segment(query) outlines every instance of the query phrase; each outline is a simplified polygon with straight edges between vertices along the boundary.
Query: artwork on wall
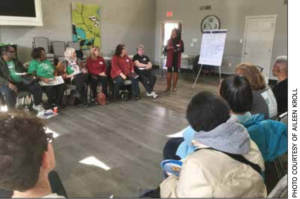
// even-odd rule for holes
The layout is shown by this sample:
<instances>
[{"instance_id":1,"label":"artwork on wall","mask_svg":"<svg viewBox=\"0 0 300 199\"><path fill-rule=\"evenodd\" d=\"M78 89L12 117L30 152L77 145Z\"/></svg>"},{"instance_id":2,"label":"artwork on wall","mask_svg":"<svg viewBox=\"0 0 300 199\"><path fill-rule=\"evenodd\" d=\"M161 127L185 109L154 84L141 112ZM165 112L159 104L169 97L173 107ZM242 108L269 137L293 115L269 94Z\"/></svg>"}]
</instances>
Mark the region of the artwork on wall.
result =
<instances>
[{"instance_id":1,"label":"artwork on wall","mask_svg":"<svg viewBox=\"0 0 300 199\"><path fill-rule=\"evenodd\" d=\"M87 49L91 46L93 45L99 47L101 46L100 27L100 6L96 5L89 5L78 3L73 3L71 4L72 16L72 33L73 41L76 42L80 42L81 47L82 51Z\"/></svg>"}]
</instances>

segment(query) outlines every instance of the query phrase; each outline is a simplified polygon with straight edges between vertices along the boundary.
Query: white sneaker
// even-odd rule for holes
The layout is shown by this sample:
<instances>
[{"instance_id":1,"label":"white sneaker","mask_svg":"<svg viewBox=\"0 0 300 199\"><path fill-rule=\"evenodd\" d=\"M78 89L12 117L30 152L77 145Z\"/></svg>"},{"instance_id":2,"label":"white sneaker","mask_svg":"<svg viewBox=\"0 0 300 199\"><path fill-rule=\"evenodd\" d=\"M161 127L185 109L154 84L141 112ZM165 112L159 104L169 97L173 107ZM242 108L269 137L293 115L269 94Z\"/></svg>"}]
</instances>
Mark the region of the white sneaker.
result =
<instances>
[{"instance_id":1,"label":"white sneaker","mask_svg":"<svg viewBox=\"0 0 300 199\"><path fill-rule=\"evenodd\" d=\"M153 97L151 98L155 99L159 96L154 92L149 93L151 94L147 93L146 92L147 97Z\"/></svg>"},{"instance_id":2,"label":"white sneaker","mask_svg":"<svg viewBox=\"0 0 300 199\"><path fill-rule=\"evenodd\" d=\"M152 93L146 93L147 97L153 97L154 92L150 92Z\"/></svg>"},{"instance_id":3,"label":"white sneaker","mask_svg":"<svg viewBox=\"0 0 300 199\"><path fill-rule=\"evenodd\" d=\"M42 105L33 105L33 109L39 113L42 112L46 111L45 110Z\"/></svg>"}]
</instances>

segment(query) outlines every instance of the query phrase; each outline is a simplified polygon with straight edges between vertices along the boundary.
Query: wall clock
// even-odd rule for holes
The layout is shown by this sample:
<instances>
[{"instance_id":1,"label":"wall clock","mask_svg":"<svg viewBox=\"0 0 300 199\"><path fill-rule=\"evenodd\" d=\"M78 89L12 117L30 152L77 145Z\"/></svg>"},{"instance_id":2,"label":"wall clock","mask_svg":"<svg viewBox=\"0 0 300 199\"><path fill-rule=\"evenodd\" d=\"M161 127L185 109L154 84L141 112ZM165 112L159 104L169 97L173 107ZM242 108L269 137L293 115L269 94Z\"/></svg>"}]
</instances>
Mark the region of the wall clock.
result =
<instances>
[{"instance_id":1,"label":"wall clock","mask_svg":"<svg viewBox=\"0 0 300 199\"><path fill-rule=\"evenodd\" d=\"M203 34L203 31L208 30L213 30L220 29L221 25L220 20L217 16L213 15L209 15L207 16L202 20L201 25L201 31Z\"/></svg>"}]
</instances>

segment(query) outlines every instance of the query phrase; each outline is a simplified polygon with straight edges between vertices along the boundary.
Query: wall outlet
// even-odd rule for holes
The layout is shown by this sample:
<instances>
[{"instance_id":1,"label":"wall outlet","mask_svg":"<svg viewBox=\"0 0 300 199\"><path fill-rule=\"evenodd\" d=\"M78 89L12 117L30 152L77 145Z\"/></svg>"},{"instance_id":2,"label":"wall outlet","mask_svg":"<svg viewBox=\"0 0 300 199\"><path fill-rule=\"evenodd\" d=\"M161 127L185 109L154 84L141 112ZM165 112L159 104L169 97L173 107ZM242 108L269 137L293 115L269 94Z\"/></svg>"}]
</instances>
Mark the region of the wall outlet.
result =
<instances>
[{"instance_id":1,"label":"wall outlet","mask_svg":"<svg viewBox=\"0 0 300 199\"><path fill-rule=\"evenodd\" d=\"M243 39L240 39L240 44L243 44Z\"/></svg>"},{"instance_id":2,"label":"wall outlet","mask_svg":"<svg viewBox=\"0 0 300 199\"><path fill-rule=\"evenodd\" d=\"M192 39L193 44L194 43L197 43L199 41L197 40L199 39L196 38Z\"/></svg>"},{"instance_id":3,"label":"wall outlet","mask_svg":"<svg viewBox=\"0 0 300 199\"><path fill-rule=\"evenodd\" d=\"M194 47L194 43L190 43L190 47L194 48L192 47Z\"/></svg>"},{"instance_id":4,"label":"wall outlet","mask_svg":"<svg viewBox=\"0 0 300 199\"><path fill-rule=\"evenodd\" d=\"M232 63L228 63L228 66L231 67L232 67Z\"/></svg>"}]
</instances>

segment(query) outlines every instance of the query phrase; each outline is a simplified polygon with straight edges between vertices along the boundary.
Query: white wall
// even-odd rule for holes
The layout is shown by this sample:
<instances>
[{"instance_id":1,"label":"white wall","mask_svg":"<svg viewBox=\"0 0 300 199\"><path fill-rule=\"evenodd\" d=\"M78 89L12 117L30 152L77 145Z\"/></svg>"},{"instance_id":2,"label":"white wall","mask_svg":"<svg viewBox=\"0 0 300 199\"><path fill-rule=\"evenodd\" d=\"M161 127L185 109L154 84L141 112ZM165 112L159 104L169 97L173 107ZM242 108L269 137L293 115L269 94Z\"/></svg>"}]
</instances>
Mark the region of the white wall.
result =
<instances>
[{"instance_id":1,"label":"white wall","mask_svg":"<svg viewBox=\"0 0 300 199\"><path fill-rule=\"evenodd\" d=\"M228 29L229 31L227 39L223 65L222 68L223 73L231 74L234 70L234 66L241 62L243 45L238 42L244 38L246 16L271 15L278 15L276 28L272 61L272 63L277 56L287 54L287 5L284 5L284 0L157 0L156 21L173 20L178 20L183 21L183 41L184 39L187 54L199 54L202 34L200 31L200 25L203 18L208 15L212 14L217 15L220 19L222 29ZM158 63L159 35L158 30L156 33L156 60ZM213 10L204 11L200 11L199 6L211 5ZM198 43L192 48L190 44L193 38L198 38ZM173 11L174 13L171 19L166 17L166 11ZM232 63L232 67L228 67L228 63Z\"/></svg>"},{"instance_id":2,"label":"white wall","mask_svg":"<svg viewBox=\"0 0 300 199\"><path fill-rule=\"evenodd\" d=\"M71 16L71 3L74 2L88 4L96 4L100 5L101 25L102 51L105 53L111 52L115 48L118 43L125 43L130 54L135 53L135 47L142 42L146 47L147 53L152 59L154 56L155 30L156 0L42 0L42 7L44 22L44 27L22 27L4 26L0 27L0 35L1 42L12 43L18 44L19 48L19 57L21 61L26 61L30 59L30 53L32 46L33 37L44 36L42 37L47 37L53 41L72 41Z\"/></svg>"}]
</instances>

